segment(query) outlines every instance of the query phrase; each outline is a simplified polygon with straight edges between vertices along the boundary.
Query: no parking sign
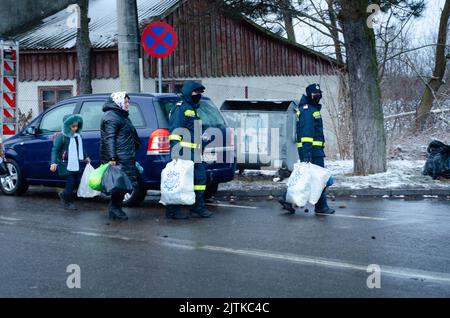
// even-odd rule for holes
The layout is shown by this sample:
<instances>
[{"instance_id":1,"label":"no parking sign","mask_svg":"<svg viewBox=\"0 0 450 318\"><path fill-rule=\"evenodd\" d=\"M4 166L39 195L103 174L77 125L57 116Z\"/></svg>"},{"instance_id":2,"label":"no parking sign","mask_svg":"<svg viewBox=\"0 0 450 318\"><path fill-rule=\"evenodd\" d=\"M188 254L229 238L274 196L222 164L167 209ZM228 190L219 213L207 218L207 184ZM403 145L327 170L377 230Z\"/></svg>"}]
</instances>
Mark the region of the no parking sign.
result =
<instances>
[{"instance_id":1,"label":"no parking sign","mask_svg":"<svg viewBox=\"0 0 450 318\"><path fill-rule=\"evenodd\" d=\"M177 35L175 31L172 26L164 22L155 22L148 25L143 31L141 38L141 43L145 52L154 57L158 58L158 81L159 93L162 93L162 64L161 59L170 55L176 48L178 44L178 40Z\"/></svg>"},{"instance_id":2,"label":"no parking sign","mask_svg":"<svg viewBox=\"0 0 450 318\"><path fill-rule=\"evenodd\" d=\"M141 42L145 52L154 57L158 58L162 58L170 55L176 48L178 44L178 40L177 35L173 27L166 23L162 22L154 22L146 27L142 33Z\"/></svg>"}]
</instances>

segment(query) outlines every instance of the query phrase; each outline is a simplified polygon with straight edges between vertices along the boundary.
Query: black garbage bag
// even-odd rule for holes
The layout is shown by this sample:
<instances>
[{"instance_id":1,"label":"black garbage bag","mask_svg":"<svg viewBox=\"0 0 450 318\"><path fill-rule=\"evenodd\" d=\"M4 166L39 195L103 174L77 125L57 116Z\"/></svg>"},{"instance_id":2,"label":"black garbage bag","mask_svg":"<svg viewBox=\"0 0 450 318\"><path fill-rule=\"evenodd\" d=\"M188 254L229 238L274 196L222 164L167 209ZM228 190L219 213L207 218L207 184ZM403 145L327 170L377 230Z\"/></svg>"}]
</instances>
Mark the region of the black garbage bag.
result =
<instances>
[{"instance_id":1,"label":"black garbage bag","mask_svg":"<svg viewBox=\"0 0 450 318\"><path fill-rule=\"evenodd\" d=\"M127 174L123 171L121 166L109 166L105 172L102 179L102 190L106 195L131 193L133 190L133 186L131 181Z\"/></svg>"},{"instance_id":2,"label":"black garbage bag","mask_svg":"<svg viewBox=\"0 0 450 318\"><path fill-rule=\"evenodd\" d=\"M423 173L424 175L428 175L435 179L439 177L450 178L450 146L434 139L429 145L427 150L428 154L428 158L425 165Z\"/></svg>"}]
</instances>

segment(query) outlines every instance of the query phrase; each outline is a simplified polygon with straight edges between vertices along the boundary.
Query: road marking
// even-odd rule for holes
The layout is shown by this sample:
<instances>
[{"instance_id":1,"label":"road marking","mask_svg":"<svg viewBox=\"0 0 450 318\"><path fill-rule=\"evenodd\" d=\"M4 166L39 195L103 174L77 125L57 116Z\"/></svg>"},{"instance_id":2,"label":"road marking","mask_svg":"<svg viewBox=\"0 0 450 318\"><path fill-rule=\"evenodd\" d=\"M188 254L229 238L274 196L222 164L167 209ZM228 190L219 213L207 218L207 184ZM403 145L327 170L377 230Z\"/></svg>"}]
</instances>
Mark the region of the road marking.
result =
<instances>
[{"instance_id":1,"label":"road marking","mask_svg":"<svg viewBox=\"0 0 450 318\"><path fill-rule=\"evenodd\" d=\"M15 225L15 223L14 222L6 221L0 221L0 224L7 225Z\"/></svg>"},{"instance_id":2,"label":"road marking","mask_svg":"<svg viewBox=\"0 0 450 318\"><path fill-rule=\"evenodd\" d=\"M367 265L355 264L343 261L300 255L248 249L239 249L216 246L208 245L196 245L192 242L179 240L170 239L166 242L162 242L162 245L183 249L200 250L229 254L263 258L289 262L335 268L340 269L362 271L367 272ZM450 284L450 274L446 273L429 271L398 267L380 265L381 273L387 275L399 278L412 279L421 279L449 284Z\"/></svg>"},{"instance_id":3,"label":"road marking","mask_svg":"<svg viewBox=\"0 0 450 318\"><path fill-rule=\"evenodd\" d=\"M21 221L21 219L14 218L8 217L6 217L0 216L0 220L9 221L14 221L12 222L17 221Z\"/></svg>"},{"instance_id":4,"label":"road marking","mask_svg":"<svg viewBox=\"0 0 450 318\"><path fill-rule=\"evenodd\" d=\"M207 203L205 204L210 206L225 207L239 208L248 209L258 209L258 207L248 206L237 205L227 204L219 204L211 203Z\"/></svg>"},{"instance_id":5,"label":"road marking","mask_svg":"<svg viewBox=\"0 0 450 318\"><path fill-rule=\"evenodd\" d=\"M388 219L385 218L379 217L377 217L362 216L352 215L334 214L332 215L316 213L316 215L321 216L331 216L347 218L363 219L370 220L384 221ZM237 208L250 209L258 209L258 207L248 206L237 205L227 204L210 203L206 203L206 205L212 206L223 207Z\"/></svg>"},{"instance_id":6,"label":"road marking","mask_svg":"<svg viewBox=\"0 0 450 318\"><path fill-rule=\"evenodd\" d=\"M111 238L114 239L127 240L125 241L135 240L133 239L128 237L122 236L118 236L105 234L92 232L74 231L69 232L73 234L88 236L93 237Z\"/></svg>"},{"instance_id":7,"label":"road marking","mask_svg":"<svg viewBox=\"0 0 450 318\"><path fill-rule=\"evenodd\" d=\"M336 217L351 218L362 219L375 220L379 221L383 221L387 220L386 218L378 217L359 216L355 215L333 214L332 215L316 213L316 215L321 216L325 216L330 217L328 216Z\"/></svg>"},{"instance_id":8,"label":"road marking","mask_svg":"<svg viewBox=\"0 0 450 318\"><path fill-rule=\"evenodd\" d=\"M326 267L347 270L354 270L367 272L367 265L357 264L339 260L302 255L276 252L263 250L247 249L240 249L209 245L203 245L192 241L186 240L158 237L155 239L142 239L91 232L72 231L71 233L85 236L107 238L129 241L136 241L146 243L151 243L156 242L160 245L187 250L200 250L218 253L262 258L288 262ZM437 272L390 266L380 265L381 273L387 275L399 278L410 279L420 279L450 284L450 273Z\"/></svg>"}]
</instances>

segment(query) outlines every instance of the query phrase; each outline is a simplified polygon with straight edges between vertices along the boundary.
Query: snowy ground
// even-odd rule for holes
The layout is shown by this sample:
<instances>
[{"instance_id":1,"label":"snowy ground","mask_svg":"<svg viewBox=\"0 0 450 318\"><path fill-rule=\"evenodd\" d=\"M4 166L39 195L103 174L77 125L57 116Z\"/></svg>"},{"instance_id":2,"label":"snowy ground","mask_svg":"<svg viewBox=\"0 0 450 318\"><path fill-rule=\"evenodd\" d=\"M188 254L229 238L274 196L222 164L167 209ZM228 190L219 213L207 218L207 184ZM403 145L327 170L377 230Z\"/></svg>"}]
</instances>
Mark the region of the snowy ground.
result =
<instances>
[{"instance_id":1,"label":"snowy ground","mask_svg":"<svg viewBox=\"0 0 450 318\"><path fill-rule=\"evenodd\" d=\"M391 189L414 188L448 188L450 194L450 180L434 180L430 177L421 175L426 160L393 160L388 162L388 172L363 177L352 175L353 165L353 161L349 160L343 161L326 161L326 167L331 170L334 179L334 183L333 187L340 188L361 189L370 188ZM231 182L220 185L220 190L271 189L280 189L286 187L287 179L280 181L275 170L245 170L243 175L236 175L236 179Z\"/></svg>"}]
</instances>

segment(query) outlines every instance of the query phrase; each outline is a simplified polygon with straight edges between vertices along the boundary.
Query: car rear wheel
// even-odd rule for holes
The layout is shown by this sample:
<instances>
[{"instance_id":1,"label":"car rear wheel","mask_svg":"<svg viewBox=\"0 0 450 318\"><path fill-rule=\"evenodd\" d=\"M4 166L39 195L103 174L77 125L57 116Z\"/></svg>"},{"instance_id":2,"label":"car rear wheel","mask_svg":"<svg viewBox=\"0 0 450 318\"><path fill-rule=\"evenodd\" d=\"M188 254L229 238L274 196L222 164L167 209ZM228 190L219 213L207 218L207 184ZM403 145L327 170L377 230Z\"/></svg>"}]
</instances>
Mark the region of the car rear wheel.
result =
<instances>
[{"instance_id":1,"label":"car rear wheel","mask_svg":"<svg viewBox=\"0 0 450 318\"><path fill-rule=\"evenodd\" d=\"M25 179L23 178L21 170L17 162L9 158L6 166L9 172L9 175L1 178L0 181L0 189L3 194L8 195L21 195L25 193L28 189L28 185Z\"/></svg>"}]
</instances>

